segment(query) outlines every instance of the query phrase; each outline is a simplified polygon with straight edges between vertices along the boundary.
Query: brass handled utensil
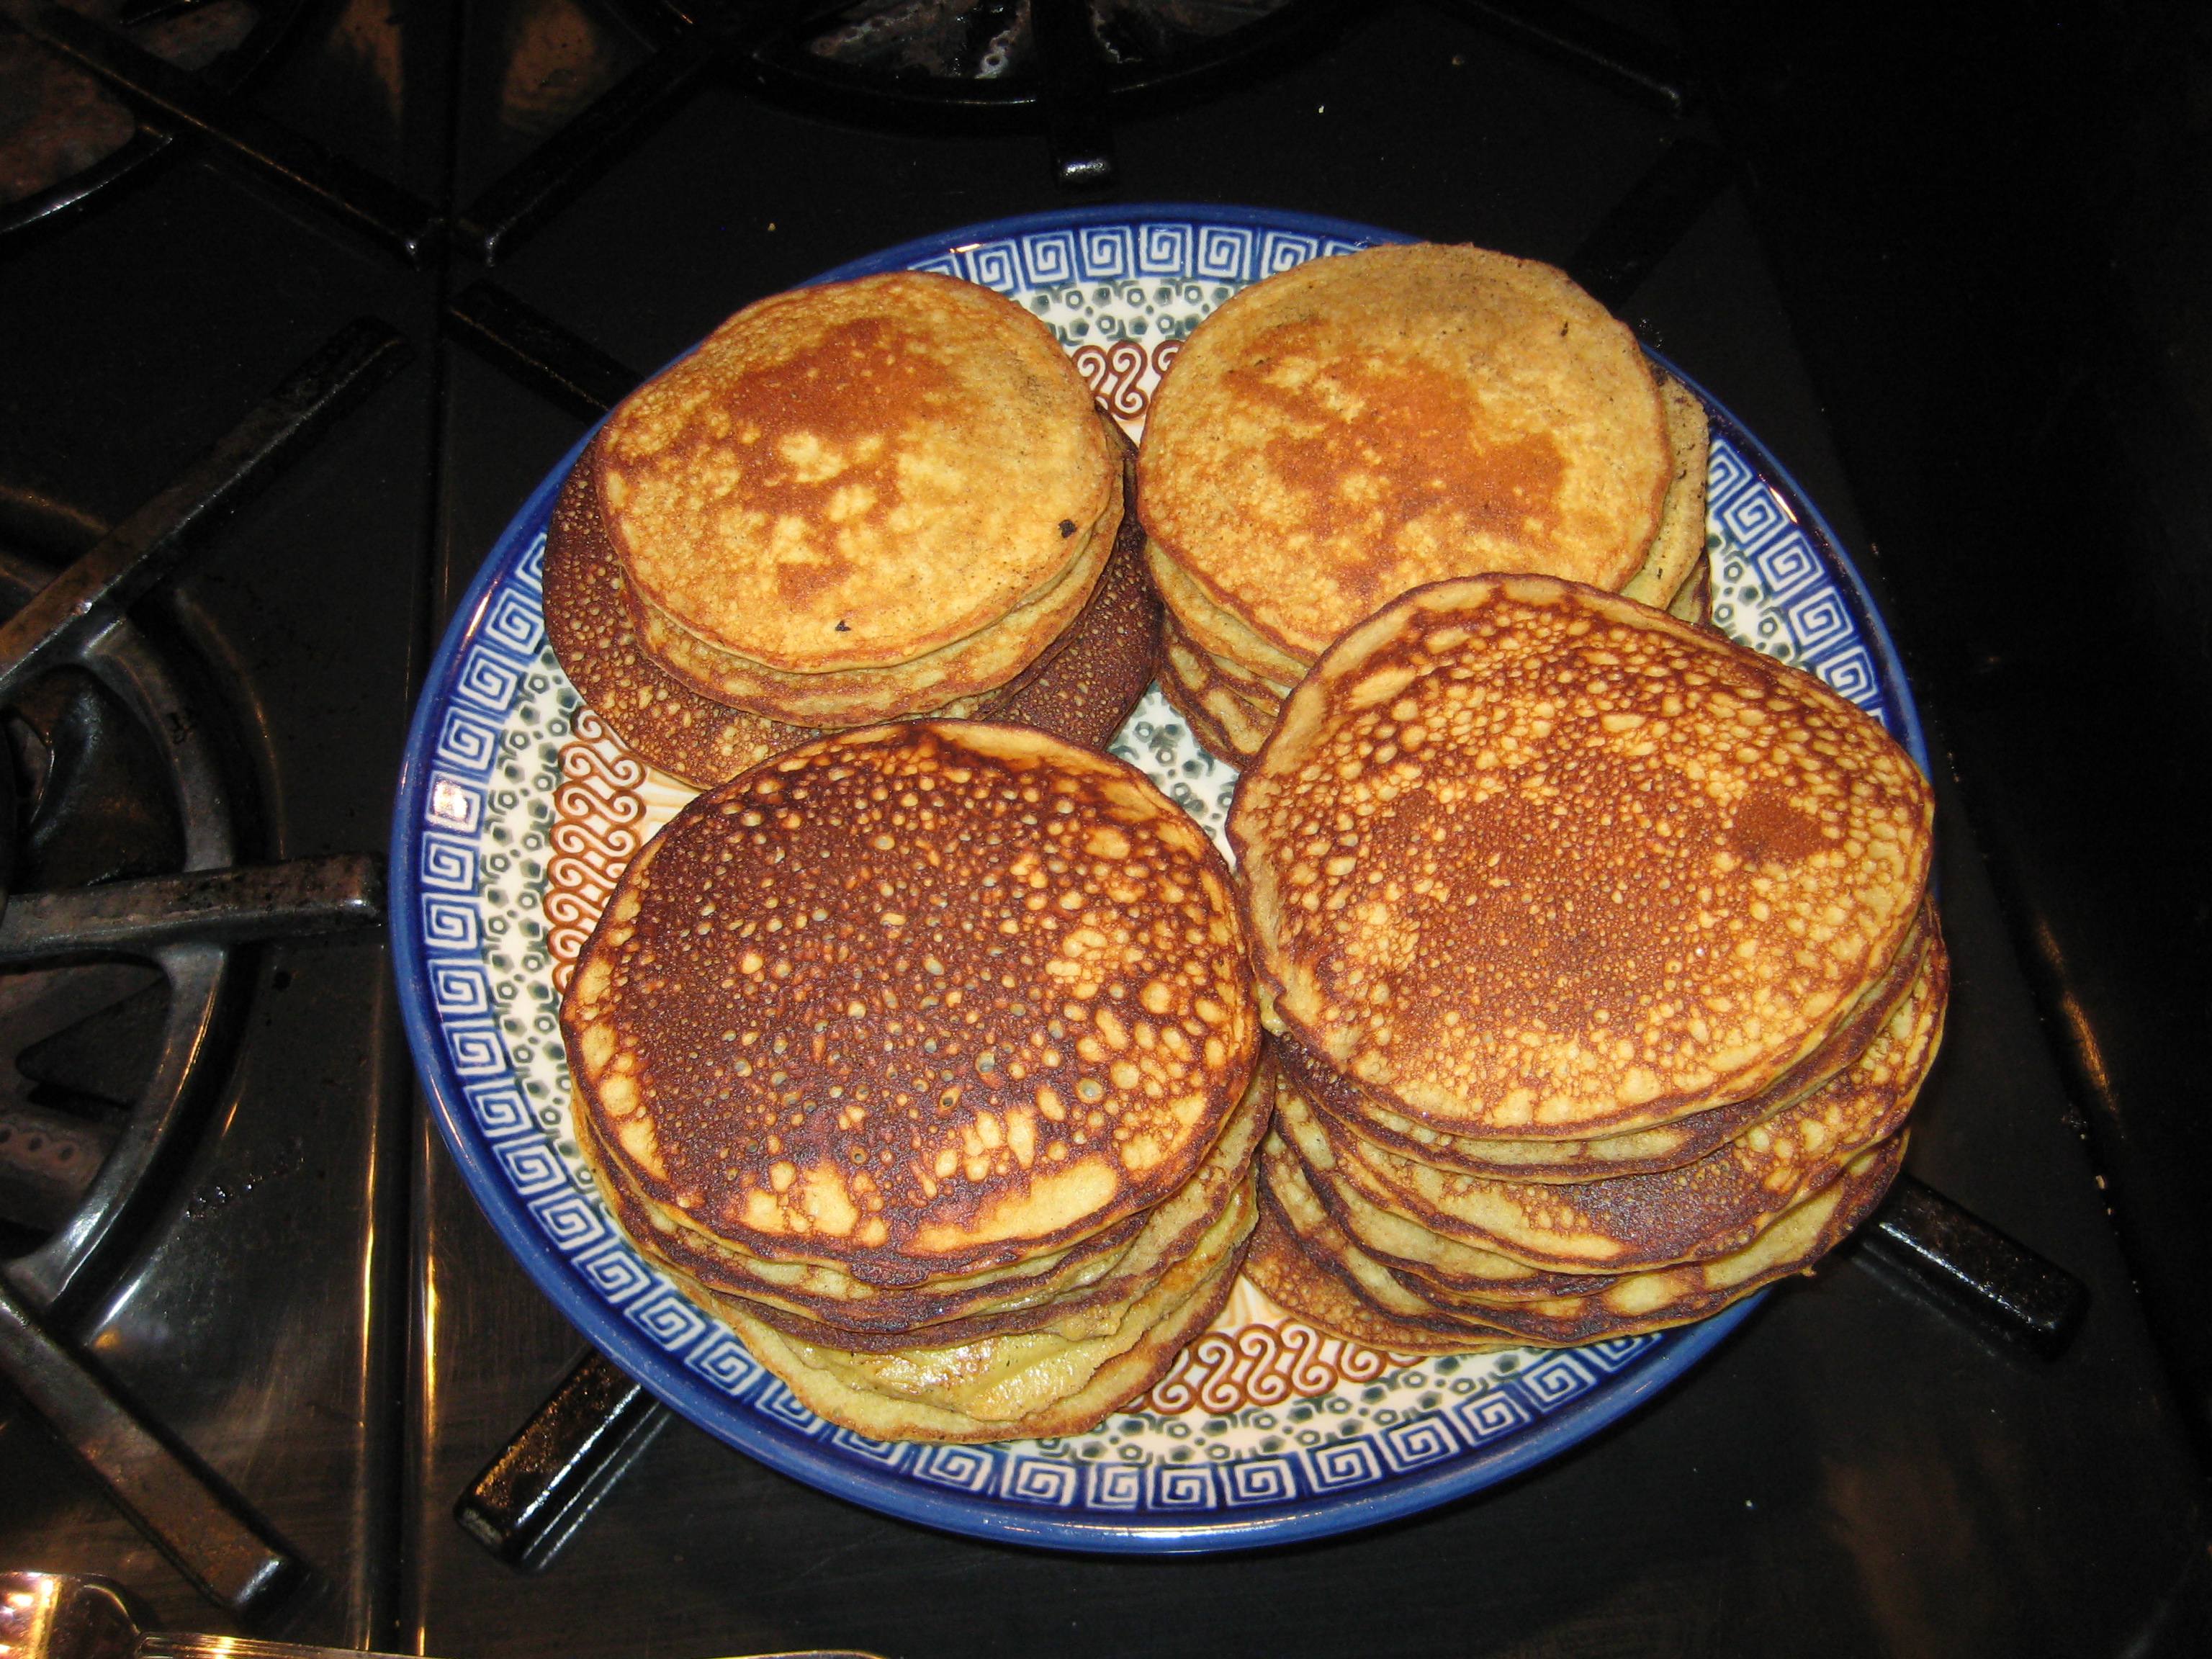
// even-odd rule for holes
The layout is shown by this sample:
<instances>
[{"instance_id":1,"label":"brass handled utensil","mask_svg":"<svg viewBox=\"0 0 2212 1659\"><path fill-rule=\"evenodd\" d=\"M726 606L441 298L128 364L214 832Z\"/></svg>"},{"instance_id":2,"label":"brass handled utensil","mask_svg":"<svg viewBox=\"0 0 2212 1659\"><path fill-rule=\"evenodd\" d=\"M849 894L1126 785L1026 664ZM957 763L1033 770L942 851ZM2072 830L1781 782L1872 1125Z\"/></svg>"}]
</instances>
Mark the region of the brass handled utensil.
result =
<instances>
[{"instance_id":1,"label":"brass handled utensil","mask_svg":"<svg viewBox=\"0 0 2212 1659\"><path fill-rule=\"evenodd\" d=\"M0 1659L405 1659L404 1656L370 1656L347 1650L246 1638L144 1631L122 1588L99 1577L27 1571L0 1572ZM874 1656L847 1650L818 1650L753 1656L750 1659L877 1659Z\"/></svg>"}]
</instances>

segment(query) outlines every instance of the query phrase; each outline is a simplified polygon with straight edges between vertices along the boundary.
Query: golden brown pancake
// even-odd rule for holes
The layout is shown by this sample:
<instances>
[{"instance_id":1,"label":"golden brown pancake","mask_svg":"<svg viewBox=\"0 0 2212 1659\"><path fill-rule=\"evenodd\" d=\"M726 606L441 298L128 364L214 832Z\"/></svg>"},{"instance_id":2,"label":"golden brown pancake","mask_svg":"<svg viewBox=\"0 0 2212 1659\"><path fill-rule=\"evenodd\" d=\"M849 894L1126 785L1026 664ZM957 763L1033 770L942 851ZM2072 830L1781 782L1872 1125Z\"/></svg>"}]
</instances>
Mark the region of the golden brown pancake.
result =
<instances>
[{"instance_id":1,"label":"golden brown pancake","mask_svg":"<svg viewBox=\"0 0 2212 1659\"><path fill-rule=\"evenodd\" d=\"M1218 605L1285 653L1310 657L1399 592L1468 571L1541 571L1615 590L1644 564L1673 474L1665 416L1653 375L1632 335L1557 269L1472 247L1389 246L1304 264L1235 295L1192 333L1154 397L1141 452L1139 506L1148 532Z\"/></svg>"},{"instance_id":2,"label":"golden brown pancake","mask_svg":"<svg viewBox=\"0 0 2212 1659\"><path fill-rule=\"evenodd\" d=\"M1516 1345L1509 1340L1484 1340L1464 1321L1405 1318L1385 1313L1354 1294L1340 1276L1307 1249L1263 1186L1260 1199L1260 1216L1243 1266L1246 1277L1285 1309L1327 1333L1396 1354L1437 1355L1486 1352Z\"/></svg>"},{"instance_id":3,"label":"golden brown pancake","mask_svg":"<svg viewBox=\"0 0 2212 1659\"><path fill-rule=\"evenodd\" d=\"M654 767L697 787L708 787L814 734L709 699L672 676L646 652L637 635L621 574L599 520L593 469L582 464L572 470L556 501L547 538L544 564L544 604L547 634L563 670L583 698L631 748Z\"/></svg>"},{"instance_id":4,"label":"golden brown pancake","mask_svg":"<svg viewBox=\"0 0 2212 1659\"><path fill-rule=\"evenodd\" d=\"M943 1349L878 1356L860 1355L799 1342L732 1308L725 1314L750 1350L817 1415L875 1438L964 1442L1043 1437L1086 1432L1116 1407L1141 1395L1166 1373L1184 1346L1213 1321L1233 1287L1256 1209L1248 1176L1229 1212L1201 1243L1132 1304L1112 1334L1072 1340L1048 1332L1028 1333Z\"/></svg>"},{"instance_id":5,"label":"golden brown pancake","mask_svg":"<svg viewBox=\"0 0 2212 1659\"><path fill-rule=\"evenodd\" d=\"M1905 1120L1939 1043L1948 986L1946 961L1938 951L1888 1023L1852 1066L1777 1115L1695 1162L1675 1169L1571 1183L1498 1181L1437 1168L1361 1139L1311 1109L1295 1088L1278 1089L1278 1119L1281 1132L1314 1167L1328 1170L1369 1202L1451 1238L1543 1267L1616 1273L1713 1259L1742 1249L1782 1212L1839 1178L1844 1165L1864 1148L1893 1134Z\"/></svg>"},{"instance_id":6,"label":"golden brown pancake","mask_svg":"<svg viewBox=\"0 0 2212 1659\"><path fill-rule=\"evenodd\" d=\"M1246 698L1268 708L1271 720L1304 671L1284 683L1273 680L1206 650L1199 644L1172 611L1164 611L1162 624L1162 641L1191 660L1188 677L1194 686L1221 681Z\"/></svg>"},{"instance_id":7,"label":"golden brown pancake","mask_svg":"<svg viewBox=\"0 0 2212 1659\"><path fill-rule=\"evenodd\" d=\"M1784 1212L1741 1250L1710 1261L1622 1275L1605 1289L1583 1297L1468 1310L1486 1329L1504 1327L1522 1341L1548 1346L1575 1346L1649 1332L1709 1316L1753 1291L1786 1275L1808 1272L1857 1229L1880 1204L1900 1168L1908 1132L1901 1131L1853 1158L1838 1180ZM1401 1286L1421 1282L1397 1273ZM1440 1310L1451 1307L1449 1297L1437 1297Z\"/></svg>"},{"instance_id":8,"label":"golden brown pancake","mask_svg":"<svg viewBox=\"0 0 2212 1659\"><path fill-rule=\"evenodd\" d=\"M1505 1306L1565 1296L1597 1294L1620 1275L1543 1270L1436 1232L1393 1212L1370 1204L1349 1182L1305 1163L1286 1142L1287 1156L1267 1167L1267 1175L1286 1194L1309 1195L1327 1212L1332 1223L1367 1255L1395 1271L1412 1273L1422 1282L1417 1288L1452 1293L1471 1305Z\"/></svg>"},{"instance_id":9,"label":"golden brown pancake","mask_svg":"<svg viewBox=\"0 0 2212 1659\"><path fill-rule=\"evenodd\" d=\"M1200 745L1234 770L1241 770L1243 763L1237 757L1236 745L1205 708L1185 691L1173 675L1162 669L1155 682L1170 708L1184 720Z\"/></svg>"},{"instance_id":10,"label":"golden brown pancake","mask_svg":"<svg viewBox=\"0 0 2212 1659\"><path fill-rule=\"evenodd\" d=\"M642 386L611 415L596 451L600 501L635 603L718 650L793 675L906 664L981 631L1051 587L1108 510L1120 472L1087 386L1044 324L992 290L927 273L898 272L774 295L730 318L687 359Z\"/></svg>"},{"instance_id":11,"label":"golden brown pancake","mask_svg":"<svg viewBox=\"0 0 2212 1659\"><path fill-rule=\"evenodd\" d=\"M1292 1084L1315 1110L1368 1141L1444 1169L1509 1180L1572 1182L1680 1168L1771 1119L1857 1060L1922 979L1929 952L1942 950L1932 907L1923 906L1924 919L1900 951L1897 965L1826 1042L1764 1094L1649 1128L1584 1141L1521 1140L1454 1136L1387 1110L1347 1080L1323 1066L1296 1038L1279 1038L1273 1047Z\"/></svg>"},{"instance_id":12,"label":"golden brown pancake","mask_svg":"<svg viewBox=\"0 0 2212 1659\"><path fill-rule=\"evenodd\" d=\"M1170 617L1163 626L1157 663L1158 680L1164 697L1188 720L1212 753L1239 770L1262 750L1279 714L1280 700L1268 693L1252 694L1218 667L1215 659L1190 647Z\"/></svg>"},{"instance_id":13,"label":"golden brown pancake","mask_svg":"<svg viewBox=\"0 0 2212 1659\"><path fill-rule=\"evenodd\" d=\"M907 1286L1020 1260L1091 1237L1177 1189L1203 1159L1252 1073L1259 1040L1248 963L1225 867L1197 827L1130 766L1024 727L915 721L825 737L783 755L690 804L633 860L579 962L562 1014L578 1103L627 1187L756 1256L824 1264L872 1284Z\"/></svg>"},{"instance_id":14,"label":"golden brown pancake","mask_svg":"<svg viewBox=\"0 0 2212 1659\"><path fill-rule=\"evenodd\" d=\"M1302 1218L1327 1210L1330 1224L1382 1263L1421 1269L1438 1285L1467 1295L1471 1301L1503 1305L1601 1291L1616 1276L1540 1267L1432 1232L1390 1212L1382 1212L1407 1234L1401 1242L1392 1229L1381 1230L1385 1239L1406 1243L1403 1256L1369 1245L1362 1231L1346 1221L1346 1204L1363 1217L1368 1209L1357 1190L1304 1158L1289 1125L1280 1120L1266 1142L1261 1162L1262 1181L1288 1215ZM1298 1224L1324 1256L1338 1250L1336 1235L1323 1236L1301 1220ZM1434 1272L1431 1264L1441 1259L1448 1263L1449 1273Z\"/></svg>"},{"instance_id":15,"label":"golden brown pancake","mask_svg":"<svg viewBox=\"0 0 2212 1659\"><path fill-rule=\"evenodd\" d=\"M572 684L630 748L652 765L695 787L706 789L818 733L709 700L666 671L638 640L620 572L592 505L594 471L580 465L572 471L556 506L544 557L544 600L549 637ZM1141 568L1142 532L1133 514L1125 514L1109 563L1075 621L1007 686L932 713L941 718L986 717L1032 726L1087 747L1103 749L1149 684L1160 608Z\"/></svg>"},{"instance_id":16,"label":"golden brown pancake","mask_svg":"<svg viewBox=\"0 0 2212 1659\"><path fill-rule=\"evenodd\" d=\"M1586 1279L1580 1293L1520 1302L1442 1291L1427 1280L1389 1267L1359 1248L1296 1181L1262 1185L1262 1218L1247 1260L1247 1272L1277 1301L1338 1335L1409 1352L1466 1352L1501 1346L1575 1346L1646 1332L1705 1317L1778 1278L1804 1270L1841 1243L1875 1207L1894 1178L1905 1146L1901 1132L1858 1153L1834 1182L1788 1210L1740 1251L1705 1263Z\"/></svg>"},{"instance_id":17,"label":"golden brown pancake","mask_svg":"<svg viewBox=\"0 0 2212 1659\"><path fill-rule=\"evenodd\" d=\"M1169 612L1174 616L1194 645L1224 662L1235 664L1255 678L1288 688L1302 678L1311 659L1308 654L1288 652L1268 642L1217 603L1183 568L1174 554L1148 533L1144 545L1147 570Z\"/></svg>"},{"instance_id":18,"label":"golden brown pancake","mask_svg":"<svg viewBox=\"0 0 2212 1659\"><path fill-rule=\"evenodd\" d=\"M958 698L975 698L1004 685L1060 635L1087 603L1112 552L1119 528L1121 500L1118 483L1104 515L1077 532L1069 563L1046 587L975 634L901 663L802 673L789 672L732 653L676 623L664 611L641 603L635 588L629 590L639 635L647 649L670 672L702 695L791 723L848 726L924 714Z\"/></svg>"},{"instance_id":19,"label":"golden brown pancake","mask_svg":"<svg viewBox=\"0 0 2212 1659\"><path fill-rule=\"evenodd\" d=\"M1344 637L1301 683L1261 757L1244 774L1231 821L1266 1000L1285 1028L1394 1111L1450 1133L1582 1140L1650 1127L1762 1093L1820 1047L1890 969L1920 907L1931 852L1931 793L1912 761L1872 719L1810 677L1628 600L1547 577L1483 577L1440 583L1406 596Z\"/></svg>"}]
</instances>

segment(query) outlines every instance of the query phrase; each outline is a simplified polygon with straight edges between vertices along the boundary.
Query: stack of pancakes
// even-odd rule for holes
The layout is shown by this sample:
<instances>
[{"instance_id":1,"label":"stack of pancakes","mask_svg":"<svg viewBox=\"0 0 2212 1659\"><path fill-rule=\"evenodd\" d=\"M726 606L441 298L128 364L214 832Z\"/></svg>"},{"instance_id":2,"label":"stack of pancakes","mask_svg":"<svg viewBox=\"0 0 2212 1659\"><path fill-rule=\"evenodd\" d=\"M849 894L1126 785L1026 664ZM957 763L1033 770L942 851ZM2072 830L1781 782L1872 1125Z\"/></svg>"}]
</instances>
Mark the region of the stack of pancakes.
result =
<instances>
[{"instance_id":1,"label":"stack of pancakes","mask_svg":"<svg viewBox=\"0 0 2212 1659\"><path fill-rule=\"evenodd\" d=\"M1241 788L1231 819L1267 1021L1278 1035L1277 1122L1262 1154L1263 1218L1248 1270L1275 1298L1337 1333L1402 1352L1455 1352L1501 1343L1579 1344L1694 1319L1820 1257L1871 1211L1899 1164L1907 1112L1941 1039L1948 972L1928 886L1932 797L1916 766L1875 721L1808 676L1617 595L1542 577L1491 576L1442 582L1406 596L1339 641L1304 680Z\"/></svg>"},{"instance_id":2,"label":"stack of pancakes","mask_svg":"<svg viewBox=\"0 0 2212 1659\"><path fill-rule=\"evenodd\" d=\"M556 506L545 550L545 611L555 652L581 696L645 758L689 783L708 787L818 732L928 714L1036 720L1074 740L1102 745L1146 686L1157 612L1123 520L1127 446L1043 323L992 290L936 275L904 272L796 290L750 306L615 410L574 469Z\"/></svg>"},{"instance_id":3,"label":"stack of pancakes","mask_svg":"<svg viewBox=\"0 0 2212 1659\"><path fill-rule=\"evenodd\" d=\"M1692 616L1702 603L1707 427L1696 396L1653 371L1630 332L1557 269L1478 248L1423 245L1379 248L1303 264L1236 295L1191 334L1154 397L1139 464L1139 501L1149 572L1166 606L1158 670L1163 692L1204 743L1234 765L1256 757L1291 689L1332 640L1403 592L1455 575L1497 571L1552 574Z\"/></svg>"},{"instance_id":4,"label":"stack of pancakes","mask_svg":"<svg viewBox=\"0 0 2212 1659\"><path fill-rule=\"evenodd\" d=\"M876 1437L981 1440L1079 1432L1152 1384L1227 1299L1257 1213L1251 1166L1272 1106L1245 942L1226 866L1194 823L1129 766L1025 727L917 720L825 736L794 749L695 800L632 861L580 960L562 1010L580 1144L623 1231L822 1416Z\"/></svg>"}]
</instances>

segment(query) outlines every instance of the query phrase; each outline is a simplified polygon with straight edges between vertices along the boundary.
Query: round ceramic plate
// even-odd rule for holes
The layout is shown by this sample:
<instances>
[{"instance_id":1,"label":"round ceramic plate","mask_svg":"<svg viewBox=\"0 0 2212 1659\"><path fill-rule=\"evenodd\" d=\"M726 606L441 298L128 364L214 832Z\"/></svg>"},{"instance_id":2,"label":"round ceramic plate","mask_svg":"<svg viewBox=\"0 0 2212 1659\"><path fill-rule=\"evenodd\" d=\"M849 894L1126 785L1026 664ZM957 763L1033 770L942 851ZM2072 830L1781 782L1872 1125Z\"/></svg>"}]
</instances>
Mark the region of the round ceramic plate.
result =
<instances>
[{"instance_id":1,"label":"round ceramic plate","mask_svg":"<svg viewBox=\"0 0 2212 1659\"><path fill-rule=\"evenodd\" d=\"M408 743L392 849L393 932L408 1032L446 1141L493 1224L542 1288L603 1352L697 1425L798 1480L890 1514L958 1532L1058 1547L1159 1553L1214 1550L1317 1536L1375 1523L1455 1498L1557 1455L1679 1376L1746 1314L1747 1303L1696 1326L1565 1352L1533 1350L1454 1358L1396 1357L1326 1336L1242 1285L1221 1317L1149 1393L1084 1437L988 1445L881 1443L816 1419L718 1322L654 1273L613 1226L576 1152L556 1012L571 966L623 865L693 793L646 766L580 702L545 642L539 571L549 514L574 451L527 501L488 559L434 660ZM1349 223L1255 210L1164 206L1073 210L968 228L841 267L831 279L908 266L941 271L1006 292L1053 327L1107 408L1137 432L1152 389L1190 329L1240 286L1299 262L1404 237ZM1811 671L1883 720L1926 763L1902 671L1861 582L1814 508L1764 449L1708 398L1713 426L1707 524L1714 622L1738 639ZM1235 775L1197 744L1152 690L1114 744L1219 837Z\"/></svg>"}]
</instances>

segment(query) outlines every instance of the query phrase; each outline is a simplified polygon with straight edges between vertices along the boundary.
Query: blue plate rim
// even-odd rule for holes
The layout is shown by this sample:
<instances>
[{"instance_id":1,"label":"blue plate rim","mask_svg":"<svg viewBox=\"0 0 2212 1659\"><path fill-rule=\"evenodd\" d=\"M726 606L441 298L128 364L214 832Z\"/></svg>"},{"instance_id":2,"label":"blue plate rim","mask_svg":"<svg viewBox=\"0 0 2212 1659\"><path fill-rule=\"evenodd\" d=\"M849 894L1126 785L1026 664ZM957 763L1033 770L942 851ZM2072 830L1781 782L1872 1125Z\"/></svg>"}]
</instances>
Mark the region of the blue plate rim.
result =
<instances>
[{"instance_id":1,"label":"blue plate rim","mask_svg":"<svg viewBox=\"0 0 2212 1659\"><path fill-rule=\"evenodd\" d=\"M468 588L432 659L410 722L394 810L390 860L394 967L409 1045L442 1139L493 1229L535 1284L602 1353L683 1417L759 1461L817 1489L896 1518L984 1540L1085 1553L1171 1555L1289 1544L1364 1528L1432 1508L1508 1480L1566 1451L1668 1387L1738 1328L1765 1298L1763 1291L1698 1323L1670 1330L1626 1373L1614 1375L1511 1439L1337 1497L1320 1496L1253 1508L1232 1519L1151 1523L1063 1516L1013 1501L927 1488L908 1475L865 1468L695 1378L585 1287L496 1170L488 1144L472 1130L461 1085L440 1043L416 921L422 896L416 860L436 717L450 700L465 650L478 636L494 596L549 514L559 485L597 429L595 422L539 484L506 526ZM1382 244L1418 240L1401 233L1328 216L1248 206L1166 202L1048 210L965 225L847 262L811 280L830 281L894 269L975 242L1085 225L1198 220ZM1659 359L1703 399L1724 434L1794 506L1842 585L1911 753L1928 768L1922 727L1894 643L1863 580L1832 527L1769 449L1694 380Z\"/></svg>"}]
</instances>

